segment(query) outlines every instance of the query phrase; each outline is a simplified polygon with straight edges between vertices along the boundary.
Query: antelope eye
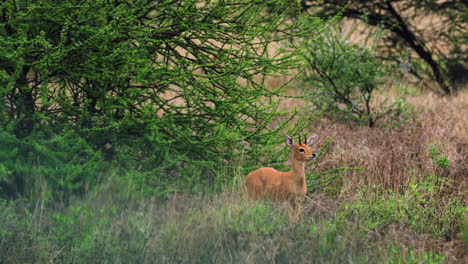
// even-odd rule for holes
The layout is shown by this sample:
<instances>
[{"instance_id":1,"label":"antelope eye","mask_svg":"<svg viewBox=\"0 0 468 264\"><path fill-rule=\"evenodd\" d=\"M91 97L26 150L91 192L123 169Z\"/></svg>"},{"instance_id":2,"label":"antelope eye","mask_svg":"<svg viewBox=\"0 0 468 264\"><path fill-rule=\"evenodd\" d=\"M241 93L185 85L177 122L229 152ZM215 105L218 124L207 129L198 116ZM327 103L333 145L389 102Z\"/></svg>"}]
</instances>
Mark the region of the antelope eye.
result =
<instances>
[{"instance_id":1,"label":"antelope eye","mask_svg":"<svg viewBox=\"0 0 468 264\"><path fill-rule=\"evenodd\" d=\"M304 153L305 151L305 149L301 148L300 147L299 152L300 152Z\"/></svg>"}]
</instances>

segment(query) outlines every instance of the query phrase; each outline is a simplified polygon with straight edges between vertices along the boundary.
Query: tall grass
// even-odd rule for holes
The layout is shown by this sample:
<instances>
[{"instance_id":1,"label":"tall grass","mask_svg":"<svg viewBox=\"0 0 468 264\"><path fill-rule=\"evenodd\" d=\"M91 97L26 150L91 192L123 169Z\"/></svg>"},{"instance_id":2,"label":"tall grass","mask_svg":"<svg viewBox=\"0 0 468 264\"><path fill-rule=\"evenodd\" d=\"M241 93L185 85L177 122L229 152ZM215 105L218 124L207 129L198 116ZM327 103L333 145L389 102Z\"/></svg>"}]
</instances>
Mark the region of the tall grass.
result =
<instances>
[{"instance_id":1,"label":"tall grass","mask_svg":"<svg viewBox=\"0 0 468 264\"><path fill-rule=\"evenodd\" d=\"M468 262L467 245L467 160L468 133L467 129L468 93L449 99L420 95L408 98L414 106L414 118L394 129L372 129L351 124L339 124L324 120L314 121L315 132L321 134L320 145L322 149L315 165L306 167L311 192L302 203L300 223L291 222L283 204L250 201L243 190L244 175L241 168L220 171L221 174L234 174L233 180L219 193L179 193L163 199L128 185L128 180L113 169L107 171L108 181L91 189L83 196L71 198L68 205L48 201L46 196L31 200L0 201L0 263L464 263Z\"/></svg>"},{"instance_id":2,"label":"tall grass","mask_svg":"<svg viewBox=\"0 0 468 264\"><path fill-rule=\"evenodd\" d=\"M125 203L111 202L107 194L90 194L87 199L76 202L69 207L54 210L39 208L33 211L23 210L33 205L20 203L1 205L2 232L0 238L2 263L222 263L341 263L345 262L368 263L386 262L397 263L429 263L456 262L463 258L461 246L455 243L447 247L442 240L396 222L375 226L385 215L376 220L372 216L390 209L376 204L366 205L367 199L359 199L350 205L341 198L336 200L321 194L313 195L303 203L302 219L299 224L291 224L282 205L265 202L254 203L245 198L240 191L232 191L206 197L199 195L176 195L163 204L152 199L129 199ZM372 206L375 211L361 210L365 206Z\"/></svg>"},{"instance_id":3,"label":"tall grass","mask_svg":"<svg viewBox=\"0 0 468 264\"><path fill-rule=\"evenodd\" d=\"M450 193L462 196L467 195L468 183L465 177L468 173L468 114L468 94L464 93L449 99L436 97L429 94L414 96L408 98L414 108L412 118L398 127L390 129L373 129L351 124L334 123L324 120L320 120L315 123L316 130L325 136L320 142L330 139L333 143L333 147L324 160L319 164L316 170L323 170L340 167L357 167L363 170L350 170L346 178L346 188L379 185L383 189L390 188L397 192L402 192L412 182L420 180L432 175L439 175L452 183ZM446 159L446 166L441 166L440 159Z\"/></svg>"}]
</instances>

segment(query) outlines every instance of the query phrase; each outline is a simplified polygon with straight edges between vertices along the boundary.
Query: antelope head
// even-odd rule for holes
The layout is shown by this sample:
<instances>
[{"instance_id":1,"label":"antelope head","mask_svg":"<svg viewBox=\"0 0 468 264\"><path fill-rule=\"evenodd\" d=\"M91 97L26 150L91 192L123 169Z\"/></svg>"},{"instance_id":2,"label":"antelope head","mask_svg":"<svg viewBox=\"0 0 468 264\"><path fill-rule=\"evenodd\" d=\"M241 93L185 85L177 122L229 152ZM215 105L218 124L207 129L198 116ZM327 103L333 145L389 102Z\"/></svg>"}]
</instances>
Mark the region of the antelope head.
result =
<instances>
[{"instance_id":1,"label":"antelope head","mask_svg":"<svg viewBox=\"0 0 468 264\"><path fill-rule=\"evenodd\" d=\"M286 143L292 150L293 148L293 153L292 155L293 159L304 162L309 161L315 158L316 157L316 153L312 152L311 148L315 143L318 138L318 135L314 135L308 138L306 138L302 143L299 135L299 143L295 144L291 136L286 136Z\"/></svg>"}]
</instances>

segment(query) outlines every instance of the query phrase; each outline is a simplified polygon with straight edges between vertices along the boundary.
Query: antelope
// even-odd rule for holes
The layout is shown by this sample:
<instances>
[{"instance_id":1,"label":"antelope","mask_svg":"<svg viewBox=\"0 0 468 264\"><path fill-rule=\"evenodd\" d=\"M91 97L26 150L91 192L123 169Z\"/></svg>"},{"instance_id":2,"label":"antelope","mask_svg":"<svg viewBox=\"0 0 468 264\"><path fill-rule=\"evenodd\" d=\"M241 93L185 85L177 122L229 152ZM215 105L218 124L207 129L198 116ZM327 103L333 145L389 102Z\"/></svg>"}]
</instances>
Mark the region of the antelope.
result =
<instances>
[{"instance_id":1,"label":"antelope","mask_svg":"<svg viewBox=\"0 0 468 264\"><path fill-rule=\"evenodd\" d=\"M293 140L290 136L286 136L286 145L293 150L291 156L292 170L287 172L281 172L269 167L260 168L249 173L246 178L246 186L250 197L255 200L266 198L273 201L280 202L287 202L295 208L296 200L295 199L305 197L307 190L305 175L304 163L313 159L316 157L316 153L312 152L311 148L315 143L319 135L314 135L306 139L302 144L300 137L299 138L299 143L295 145Z\"/></svg>"}]
</instances>

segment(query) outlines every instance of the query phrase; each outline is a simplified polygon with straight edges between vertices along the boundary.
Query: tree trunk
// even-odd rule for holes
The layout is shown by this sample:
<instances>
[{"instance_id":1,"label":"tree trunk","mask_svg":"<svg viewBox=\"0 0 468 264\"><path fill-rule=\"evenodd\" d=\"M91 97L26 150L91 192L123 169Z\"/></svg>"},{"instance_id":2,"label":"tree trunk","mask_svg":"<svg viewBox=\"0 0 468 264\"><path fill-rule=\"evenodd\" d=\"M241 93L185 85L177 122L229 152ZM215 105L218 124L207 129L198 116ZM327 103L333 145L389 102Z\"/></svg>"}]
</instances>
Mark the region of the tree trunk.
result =
<instances>
[{"instance_id":1,"label":"tree trunk","mask_svg":"<svg viewBox=\"0 0 468 264\"><path fill-rule=\"evenodd\" d=\"M432 54L428 51L423 43L420 42L414 34L408 27L400 15L393 7L391 3L387 1L387 5L389 13L397 20L398 26L391 25L390 30L402 37L419 56L421 58L430 66L432 71L434 75L435 80L439 85L446 95L451 94L451 90L447 83L440 67L437 62L433 59Z\"/></svg>"},{"instance_id":2,"label":"tree trunk","mask_svg":"<svg viewBox=\"0 0 468 264\"><path fill-rule=\"evenodd\" d=\"M16 118L18 119L14 130L14 134L19 138L22 138L30 135L34 127L34 122L35 102L32 89L28 86L28 82L27 75L29 71L29 67L24 65L21 74L15 84L15 85L18 90L18 96L16 102Z\"/></svg>"},{"instance_id":3,"label":"tree trunk","mask_svg":"<svg viewBox=\"0 0 468 264\"><path fill-rule=\"evenodd\" d=\"M435 61L430 50L427 49L423 40L415 35L398 11L393 6L391 1L366 1L362 2L344 1L325 1L323 15L328 16L334 16L338 10L342 10L342 16L361 20L370 25L375 26L381 25L386 29L391 31L409 45L409 46L431 69L434 79L445 94L448 95L452 92L444 75L439 63ZM316 5L314 4L309 4L310 1L301 1L303 9L306 10ZM344 5L347 2L349 6Z\"/></svg>"}]
</instances>

